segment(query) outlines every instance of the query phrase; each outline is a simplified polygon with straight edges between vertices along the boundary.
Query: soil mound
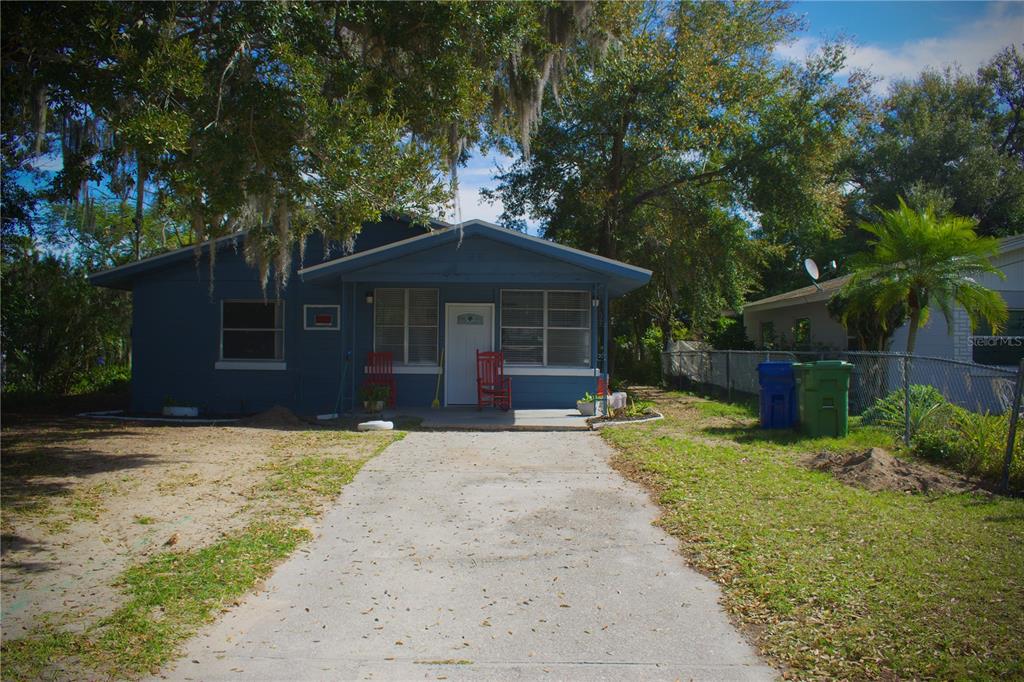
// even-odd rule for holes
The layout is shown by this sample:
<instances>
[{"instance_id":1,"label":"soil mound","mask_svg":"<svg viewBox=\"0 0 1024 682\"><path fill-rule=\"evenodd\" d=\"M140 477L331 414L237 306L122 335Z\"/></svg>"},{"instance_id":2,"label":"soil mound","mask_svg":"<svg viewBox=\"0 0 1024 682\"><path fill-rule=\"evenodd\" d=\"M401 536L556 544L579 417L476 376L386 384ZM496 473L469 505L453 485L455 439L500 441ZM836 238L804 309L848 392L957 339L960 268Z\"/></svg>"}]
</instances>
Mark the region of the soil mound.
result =
<instances>
[{"instance_id":1,"label":"soil mound","mask_svg":"<svg viewBox=\"0 0 1024 682\"><path fill-rule=\"evenodd\" d=\"M872 448L864 452L840 454L832 453L821 453L807 458L801 463L809 469L829 472L843 482L875 491L885 490L914 493L954 493L976 491L977 487L965 479L954 476L924 464L908 462L898 459L882 448Z\"/></svg>"},{"instance_id":2,"label":"soil mound","mask_svg":"<svg viewBox=\"0 0 1024 682\"><path fill-rule=\"evenodd\" d=\"M239 421L239 426L288 430L293 429L309 429L311 425L298 417L290 409L280 406L275 406L269 409L247 418Z\"/></svg>"}]
</instances>

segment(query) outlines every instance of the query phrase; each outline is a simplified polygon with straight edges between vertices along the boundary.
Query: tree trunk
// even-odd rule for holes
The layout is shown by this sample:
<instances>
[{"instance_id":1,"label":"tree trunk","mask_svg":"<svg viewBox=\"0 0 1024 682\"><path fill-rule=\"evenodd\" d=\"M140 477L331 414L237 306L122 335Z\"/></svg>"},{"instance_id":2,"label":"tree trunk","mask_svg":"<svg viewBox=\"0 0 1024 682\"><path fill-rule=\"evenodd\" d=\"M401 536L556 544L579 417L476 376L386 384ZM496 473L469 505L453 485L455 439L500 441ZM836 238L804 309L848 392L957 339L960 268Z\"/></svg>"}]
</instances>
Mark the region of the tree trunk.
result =
<instances>
[{"instance_id":1,"label":"tree trunk","mask_svg":"<svg viewBox=\"0 0 1024 682\"><path fill-rule=\"evenodd\" d=\"M606 178L606 185L608 193L608 199L605 204L598 249L598 255L612 259L617 258L614 233L616 224L620 218L624 147L625 121L622 121L622 126L613 139L608 171Z\"/></svg>"},{"instance_id":2,"label":"tree trunk","mask_svg":"<svg viewBox=\"0 0 1024 682\"><path fill-rule=\"evenodd\" d=\"M134 224L135 231L134 238L134 252L135 260L141 260L141 242L143 229L144 207L145 177L145 170L141 155L137 153L136 157L137 161L137 180L136 189L137 191Z\"/></svg>"},{"instance_id":3,"label":"tree trunk","mask_svg":"<svg viewBox=\"0 0 1024 682\"><path fill-rule=\"evenodd\" d=\"M906 350L906 354L913 354L915 349L916 339L921 313L920 308L911 308L909 322Z\"/></svg>"}]
</instances>

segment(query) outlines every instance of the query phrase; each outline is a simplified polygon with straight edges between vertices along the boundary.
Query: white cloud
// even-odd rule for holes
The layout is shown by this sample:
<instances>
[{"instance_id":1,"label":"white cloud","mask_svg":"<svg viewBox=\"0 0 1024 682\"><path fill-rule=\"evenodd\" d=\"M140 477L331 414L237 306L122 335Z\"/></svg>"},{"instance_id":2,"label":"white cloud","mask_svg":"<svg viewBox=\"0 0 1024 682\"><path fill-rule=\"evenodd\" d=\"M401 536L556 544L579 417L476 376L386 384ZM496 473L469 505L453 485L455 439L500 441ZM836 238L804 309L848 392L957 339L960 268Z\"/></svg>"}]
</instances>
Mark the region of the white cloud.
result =
<instances>
[{"instance_id":1,"label":"white cloud","mask_svg":"<svg viewBox=\"0 0 1024 682\"><path fill-rule=\"evenodd\" d=\"M496 223L503 209L500 201L489 205L480 194L480 187L469 187L460 185L457 194L457 203L456 208L461 210L452 209L443 218L450 222L457 222L474 219L478 219Z\"/></svg>"},{"instance_id":2,"label":"white cloud","mask_svg":"<svg viewBox=\"0 0 1024 682\"><path fill-rule=\"evenodd\" d=\"M867 70L880 79L875 88L876 94L884 94L895 80L914 78L928 67L938 69L957 65L966 72L972 72L1006 46L1024 41L1024 5L996 3L989 6L987 13L981 19L961 25L946 35L909 41L890 47L867 43L856 44L848 59L845 75L855 69ZM802 60L821 45L821 40L804 37L776 47L775 54L783 59Z\"/></svg>"}]
</instances>

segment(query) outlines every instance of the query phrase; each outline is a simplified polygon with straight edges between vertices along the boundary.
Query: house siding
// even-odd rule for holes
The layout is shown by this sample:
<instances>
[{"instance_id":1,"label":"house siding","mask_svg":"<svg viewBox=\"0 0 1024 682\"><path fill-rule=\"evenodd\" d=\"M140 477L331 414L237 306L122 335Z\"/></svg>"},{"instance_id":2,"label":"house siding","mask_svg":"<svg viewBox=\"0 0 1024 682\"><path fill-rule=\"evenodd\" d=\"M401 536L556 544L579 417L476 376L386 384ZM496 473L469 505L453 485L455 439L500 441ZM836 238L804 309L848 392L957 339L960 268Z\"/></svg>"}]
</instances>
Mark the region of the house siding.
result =
<instances>
[{"instance_id":1,"label":"house siding","mask_svg":"<svg viewBox=\"0 0 1024 682\"><path fill-rule=\"evenodd\" d=\"M814 302L780 306L768 309L743 310L743 318L747 335L757 346L761 347L760 328L761 322L774 321L776 333L785 333L788 341L792 342L792 327L796 319L810 317L812 347L840 350L848 350L846 330L828 315L827 301ZM948 321L940 310L933 307L928 323L918 330L914 354L968 362L972 361L971 332L968 316L962 307L954 306L952 320ZM1024 248L1019 247L1020 237L1016 237L1013 244L1007 247L993 260L993 264L1003 272L1005 279L993 274L978 275L977 282L1001 294L1010 309L1024 309ZM900 353L905 350L909 327L906 323L895 331L890 341L889 350Z\"/></svg>"},{"instance_id":2,"label":"house siding","mask_svg":"<svg viewBox=\"0 0 1024 682\"><path fill-rule=\"evenodd\" d=\"M345 275L345 279L305 281L297 274L300 265L297 251L294 255L291 274L279 297L284 303L284 369L220 369L221 301L278 299L272 285L264 294L255 271L236 250L227 247L217 254L211 286L208 256L172 264L134 280L132 410L143 413L158 412L168 402L198 406L205 415L254 413L281 404L301 414L334 413L340 392L340 410L358 409L358 393L367 352L373 349L373 305L366 303L366 294L383 287L427 287L439 290L439 348L445 348L444 312L446 303L473 302L494 304L494 345L500 346L500 293L502 289L574 289L599 297L605 284L593 271L501 244L487 244L484 239L468 239L460 244L426 251ZM513 408L572 407L577 398L596 389L596 373L585 376L512 376ZM438 374L396 374L398 406L429 406L434 397ZM339 330L304 330L304 305L339 305ZM410 234L406 227L385 226L378 234L368 229L356 249L369 248ZM591 367L599 367L598 338L601 309L591 308ZM310 244L304 266L308 266L324 253L321 244Z\"/></svg>"},{"instance_id":3,"label":"house siding","mask_svg":"<svg viewBox=\"0 0 1024 682\"><path fill-rule=\"evenodd\" d=\"M846 350L848 342L847 333L844 327L829 315L826 302L811 302L765 310L744 311L743 320L747 336L758 348L762 346L761 331L761 323L773 322L777 341L775 346L788 348L792 346L796 321L807 317L810 322L810 349L827 349Z\"/></svg>"}]
</instances>

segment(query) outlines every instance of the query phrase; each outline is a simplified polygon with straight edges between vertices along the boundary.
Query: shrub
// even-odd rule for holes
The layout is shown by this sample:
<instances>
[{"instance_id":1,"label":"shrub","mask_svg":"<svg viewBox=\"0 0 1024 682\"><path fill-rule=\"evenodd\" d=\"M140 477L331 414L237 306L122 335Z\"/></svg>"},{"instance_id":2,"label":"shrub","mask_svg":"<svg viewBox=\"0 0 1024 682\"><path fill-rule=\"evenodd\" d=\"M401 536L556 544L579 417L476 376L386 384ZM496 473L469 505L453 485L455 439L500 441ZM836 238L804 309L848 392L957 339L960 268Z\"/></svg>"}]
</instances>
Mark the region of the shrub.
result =
<instances>
[{"instance_id":1,"label":"shrub","mask_svg":"<svg viewBox=\"0 0 1024 682\"><path fill-rule=\"evenodd\" d=\"M922 431L939 427L950 419L952 406L938 390L929 385L910 385L910 434L912 438ZM880 426L902 434L906 424L904 413L905 398L903 389L897 389L874 403L861 415L863 424Z\"/></svg>"},{"instance_id":2,"label":"shrub","mask_svg":"<svg viewBox=\"0 0 1024 682\"><path fill-rule=\"evenodd\" d=\"M115 391L126 387L131 380L131 370L129 366L123 365L105 365L92 368L79 375L69 391L69 395L81 395L95 393Z\"/></svg>"},{"instance_id":3,"label":"shrub","mask_svg":"<svg viewBox=\"0 0 1024 682\"><path fill-rule=\"evenodd\" d=\"M925 429L915 435L910 446L915 455L944 465L968 475L975 476L994 483L1001 481L1005 451L1009 430L1009 416L974 413L951 405L948 421ZM1014 452L1010 470L1010 484L1015 491L1024 489L1024 436L1019 432L1014 445Z\"/></svg>"},{"instance_id":4,"label":"shrub","mask_svg":"<svg viewBox=\"0 0 1024 682\"><path fill-rule=\"evenodd\" d=\"M991 482L1001 481L1006 442L1008 437L1009 415L978 414L950 404L936 388L926 385L911 385L910 390L910 420L911 450L915 455L971 476L976 476ZM899 434L905 429L903 390L896 390L876 402L861 415L862 424L880 426ZM1019 490L1024 488L1024 434L1020 434L1016 441L1010 475L1011 488Z\"/></svg>"}]
</instances>

